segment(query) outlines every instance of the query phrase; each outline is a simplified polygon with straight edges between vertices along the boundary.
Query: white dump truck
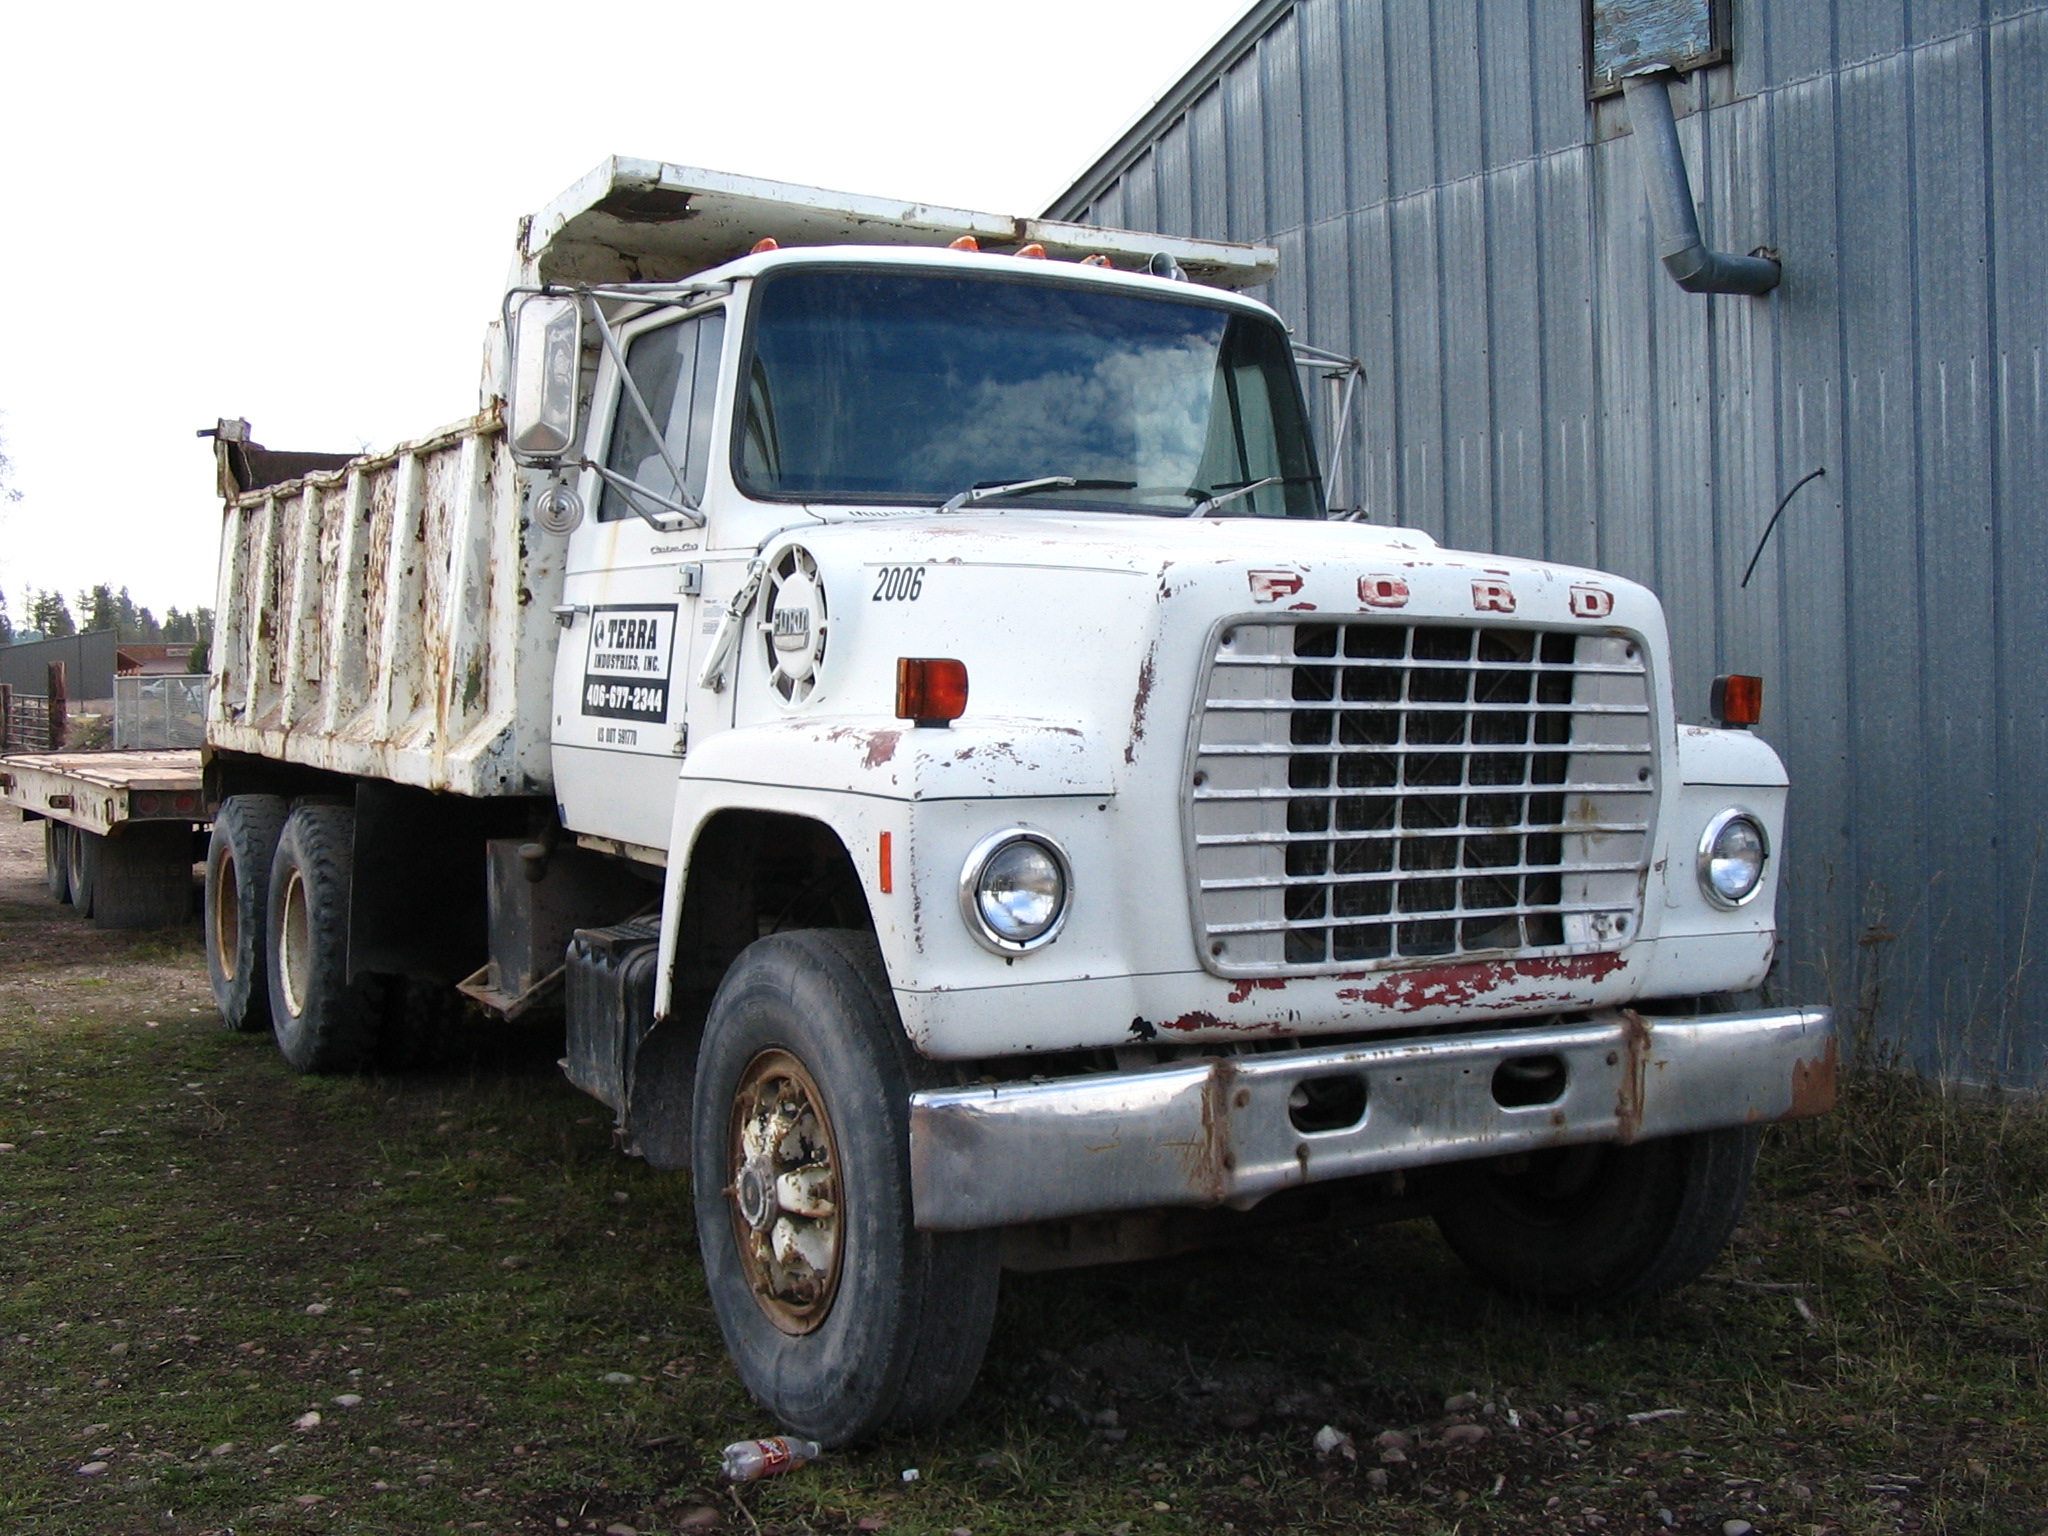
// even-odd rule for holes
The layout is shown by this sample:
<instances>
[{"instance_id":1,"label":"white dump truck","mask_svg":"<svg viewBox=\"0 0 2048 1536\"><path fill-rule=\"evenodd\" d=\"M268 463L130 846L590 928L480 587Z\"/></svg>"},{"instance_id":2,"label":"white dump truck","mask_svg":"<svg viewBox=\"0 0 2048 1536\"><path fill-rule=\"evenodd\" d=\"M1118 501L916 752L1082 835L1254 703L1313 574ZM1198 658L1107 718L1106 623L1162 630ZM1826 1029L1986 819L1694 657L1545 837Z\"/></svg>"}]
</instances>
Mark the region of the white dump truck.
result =
<instances>
[{"instance_id":1,"label":"white dump truck","mask_svg":"<svg viewBox=\"0 0 2048 1536\"><path fill-rule=\"evenodd\" d=\"M1826 1009L1765 1006L1786 781L1777 756L1748 730L1682 719L1659 602L1638 584L1594 571L1461 551L1332 503L1314 444L1300 355L1274 311L1241 291L1271 281L1273 251L843 196L642 161L612 160L523 224L478 416L390 452L321 461L269 454L225 421L216 448L227 497L207 760L206 944L221 1013L309 1072L419 1056L462 997L502 1017L559 1007L570 1079L614 1109L625 1150L693 1174L703 1268L742 1378L784 1425L830 1444L947 1414L975 1379L1002 1272L1162 1255L1268 1222L1432 1216L1459 1255L1497 1286L1570 1306L1622 1301L1691 1280L1721 1248L1746 1197L1760 1125L1828 1108L1836 1054ZM1356 371L1311 353L1310 384Z\"/></svg>"}]
</instances>

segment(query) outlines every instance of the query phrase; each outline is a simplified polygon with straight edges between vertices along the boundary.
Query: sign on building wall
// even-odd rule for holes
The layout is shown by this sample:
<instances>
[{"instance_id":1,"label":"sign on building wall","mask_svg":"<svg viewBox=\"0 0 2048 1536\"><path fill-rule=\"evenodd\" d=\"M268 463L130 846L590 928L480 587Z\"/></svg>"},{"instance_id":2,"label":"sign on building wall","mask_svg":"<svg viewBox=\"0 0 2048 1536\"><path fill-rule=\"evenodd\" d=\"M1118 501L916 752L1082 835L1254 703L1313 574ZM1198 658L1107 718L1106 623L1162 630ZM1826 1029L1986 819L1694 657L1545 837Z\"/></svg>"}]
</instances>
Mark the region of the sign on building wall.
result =
<instances>
[{"instance_id":1,"label":"sign on building wall","mask_svg":"<svg viewBox=\"0 0 2048 1536\"><path fill-rule=\"evenodd\" d=\"M1727 20L1730 0L1586 0L1587 75L1588 95L1598 97L1619 91L1623 78L1660 66L1683 72L1725 60L1728 50Z\"/></svg>"}]
</instances>

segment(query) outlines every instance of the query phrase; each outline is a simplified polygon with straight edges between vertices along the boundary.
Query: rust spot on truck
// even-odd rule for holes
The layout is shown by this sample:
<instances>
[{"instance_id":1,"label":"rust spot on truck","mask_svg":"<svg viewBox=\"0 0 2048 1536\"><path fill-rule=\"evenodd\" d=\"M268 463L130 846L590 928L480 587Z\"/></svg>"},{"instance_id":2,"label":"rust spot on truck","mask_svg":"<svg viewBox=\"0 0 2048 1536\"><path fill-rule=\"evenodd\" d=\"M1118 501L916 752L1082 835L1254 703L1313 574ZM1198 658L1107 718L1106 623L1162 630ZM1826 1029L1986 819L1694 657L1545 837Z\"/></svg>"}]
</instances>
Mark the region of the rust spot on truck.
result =
<instances>
[{"instance_id":1,"label":"rust spot on truck","mask_svg":"<svg viewBox=\"0 0 2048 1536\"><path fill-rule=\"evenodd\" d=\"M1184 1173L1190 1193L1205 1204L1219 1204L1228 1196L1236 1158L1230 1123L1230 1100L1236 1077L1235 1068L1227 1059L1214 1062L1203 1085L1201 1111L1202 1131L1199 1143L1182 1149L1185 1155Z\"/></svg>"},{"instance_id":2,"label":"rust spot on truck","mask_svg":"<svg viewBox=\"0 0 2048 1536\"><path fill-rule=\"evenodd\" d=\"M1652 1029L1647 1020L1634 1010L1624 1009L1620 1014L1623 1041L1615 1113L1618 1136L1623 1143L1634 1142L1641 1128L1644 1114L1647 1073L1652 1042Z\"/></svg>"},{"instance_id":3,"label":"rust spot on truck","mask_svg":"<svg viewBox=\"0 0 2048 1536\"><path fill-rule=\"evenodd\" d=\"M1793 1064L1790 1107L1785 1118L1794 1119L1826 1114L1835 1107L1837 1097L1838 1047L1836 1039L1831 1034L1820 1057L1796 1060Z\"/></svg>"},{"instance_id":4,"label":"rust spot on truck","mask_svg":"<svg viewBox=\"0 0 2048 1536\"><path fill-rule=\"evenodd\" d=\"M1134 763L1135 753L1145 736L1147 711L1155 680L1157 643L1156 639L1147 652L1140 669L1134 703L1132 731L1123 756L1127 764Z\"/></svg>"},{"instance_id":5,"label":"rust spot on truck","mask_svg":"<svg viewBox=\"0 0 2048 1536\"><path fill-rule=\"evenodd\" d=\"M1587 955L1554 957L1506 962L1471 962L1390 973L1371 985L1340 989L1338 999L1407 1012L1442 1006L1467 1006L1497 1011L1572 1002L1570 990L1574 985L1601 981L1627 964L1619 953L1607 952Z\"/></svg>"}]
</instances>

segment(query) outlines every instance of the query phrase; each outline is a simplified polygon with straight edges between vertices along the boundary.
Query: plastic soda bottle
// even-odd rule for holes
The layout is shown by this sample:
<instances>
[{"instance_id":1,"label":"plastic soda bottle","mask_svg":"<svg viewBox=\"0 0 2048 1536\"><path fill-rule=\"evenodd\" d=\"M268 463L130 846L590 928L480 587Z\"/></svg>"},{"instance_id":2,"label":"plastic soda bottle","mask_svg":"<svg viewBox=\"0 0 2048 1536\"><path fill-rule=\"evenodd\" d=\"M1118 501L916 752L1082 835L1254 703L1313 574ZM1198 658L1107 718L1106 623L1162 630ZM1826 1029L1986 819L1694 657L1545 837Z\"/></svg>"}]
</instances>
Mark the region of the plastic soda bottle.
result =
<instances>
[{"instance_id":1,"label":"plastic soda bottle","mask_svg":"<svg viewBox=\"0 0 2048 1536\"><path fill-rule=\"evenodd\" d=\"M725 1479L736 1483L749 1482L790 1471L815 1459L822 1454L822 1447L815 1442L793 1437L773 1437L733 1443L724 1448L722 1469Z\"/></svg>"}]
</instances>

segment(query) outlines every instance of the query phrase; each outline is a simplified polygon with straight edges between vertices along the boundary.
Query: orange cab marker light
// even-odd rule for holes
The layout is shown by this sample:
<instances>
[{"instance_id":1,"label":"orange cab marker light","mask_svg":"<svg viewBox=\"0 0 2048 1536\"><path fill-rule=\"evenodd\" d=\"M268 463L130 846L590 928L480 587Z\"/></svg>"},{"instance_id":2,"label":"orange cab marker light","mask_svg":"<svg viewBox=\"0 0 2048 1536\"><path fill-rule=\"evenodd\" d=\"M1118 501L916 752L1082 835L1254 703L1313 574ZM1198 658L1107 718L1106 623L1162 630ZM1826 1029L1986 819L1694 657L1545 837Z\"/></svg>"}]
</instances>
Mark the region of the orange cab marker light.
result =
<instances>
[{"instance_id":1,"label":"orange cab marker light","mask_svg":"<svg viewBox=\"0 0 2048 1536\"><path fill-rule=\"evenodd\" d=\"M1030 259L1047 259L1047 255L1044 245L1037 243L1030 243L1019 249L1016 254L1019 258Z\"/></svg>"},{"instance_id":2,"label":"orange cab marker light","mask_svg":"<svg viewBox=\"0 0 2048 1536\"><path fill-rule=\"evenodd\" d=\"M977 238L971 235L963 235L950 242L948 248L956 250L969 251L979 251L980 247Z\"/></svg>"},{"instance_id":3,"label":"orange cab marker light","mask_svg":"<svg viewBox=\"0 0 2048 1536\"><path fill-rule=\"evenodd\" d=\"M1082 258L1079 264L1088 266L1103 267L1111 266L1110 259L1105 255L1097 253Z\"/></svg>"},{"instance_id":4,"label":"orange cab marker light","mask_svg":"<svg viewBox=\"0 0 2048 1536\"><path fill-rule=\"evenodd\" d=\"M882 893L893 894L892 832L882 831L879 838L879 886Z\"/></svg>"},{"instance_id":5,"label":"orange cab marker light","mask_svg":"<svg viewBox=\"0 0 2048 1536\"><path fill-rule=\"evenodd\" d=\"M1723 726L1749 727L1758 723L1761 717L1763 679L1758 676L1734 674L1717 677L1712 684L1710 699L1710 715Z\"/></svg>"},{"instance_id":6,"label":"orange cab marker light","mask_svg":"<svg viewBox=\"0 0 2048 1536\"><path fill-rule=\"evenodd\" d=\"M900 718L912 720L920 727L942 727L964 714L968 699L968 673L963 662L953 659L927 658L899 658L897 666L896 714Z\"/></svg>"},{"instance_id":7,"label":"orange cab marker light","mask_svg":"<svg viewBox=\"0 0 2048 1536\"><path fill-rule=\"evenodd\" d=\"M779 250L779 243L774 237L763 237L750 248L749 254L759 254Z\"/></svg>"}]
</instances>

